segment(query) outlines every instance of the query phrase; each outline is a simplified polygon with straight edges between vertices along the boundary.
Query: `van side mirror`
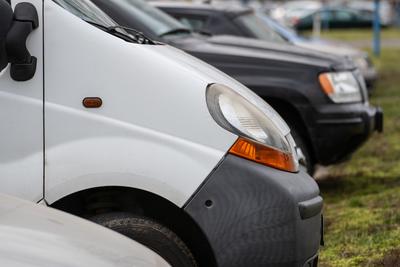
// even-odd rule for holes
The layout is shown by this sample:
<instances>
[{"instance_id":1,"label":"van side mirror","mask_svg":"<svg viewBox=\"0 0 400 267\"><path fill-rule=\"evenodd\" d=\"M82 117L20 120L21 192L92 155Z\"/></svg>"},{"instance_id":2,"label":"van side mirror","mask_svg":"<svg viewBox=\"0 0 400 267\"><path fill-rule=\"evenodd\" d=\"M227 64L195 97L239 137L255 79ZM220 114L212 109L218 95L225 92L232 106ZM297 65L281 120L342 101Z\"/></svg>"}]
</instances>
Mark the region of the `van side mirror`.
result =
<instances>
[{"instance_id":1,"label":"van side mirror","mask_svg":"<svg viewBox=\"0 0 400 267\"><path fill-rule=\"evenodd\" d=\"M13 19L13 12L11 7L9 3L5 0L0 0L0 73L8 64L8 57L6 51L6 40L7 34L11 26Z\"/></svg>"},{"instance_id":2,"label":"van side mirror","mask_svg":"<svg viewBox=\"0 0 400 267\"><path fill-rule=\"evenodd\" d=\"M28 37L32 31L39 27L39 23L38 14L36 8L31 3L21 2L15 6L14 14L11 26L7 33L6 42L6 50L8 61L11 65L10 73L12 78L16 81L26 81L32 79L36 71L37 61L36 57L31 56L26 46L26 42Z\"/></svg>"}]
</instances>

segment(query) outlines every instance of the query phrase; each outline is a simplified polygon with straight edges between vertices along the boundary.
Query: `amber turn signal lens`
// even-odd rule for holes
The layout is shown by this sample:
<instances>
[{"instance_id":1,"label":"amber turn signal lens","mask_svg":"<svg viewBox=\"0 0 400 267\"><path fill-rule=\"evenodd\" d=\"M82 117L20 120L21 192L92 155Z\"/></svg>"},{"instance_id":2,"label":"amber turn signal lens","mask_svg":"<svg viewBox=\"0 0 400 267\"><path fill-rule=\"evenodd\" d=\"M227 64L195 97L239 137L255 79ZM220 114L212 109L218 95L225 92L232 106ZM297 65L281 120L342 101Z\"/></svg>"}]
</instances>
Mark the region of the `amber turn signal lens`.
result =
<instances>
[{"instance_id":1,"label":"amber turn signal lens","mask_svg":"<svg viewBox=\"0 0 400 267\"><path fill-rule=\"evenodd\" d=\"M240 137L231 148L228 152L237 156L266 165L267 166L286 171L291 172L297 172L297 165L292 155L256 142Z\"/></svg>"},{"instance_id":2,"label":"amber turn signal lens","mask_svg":"<svg viewBox=\"0 0 400 267\"><path fill-rule=\"evenodd\" d=\"M87 97L83 99L82 103L84 107L89 108L99 108L101 107L103 103L101 98L97 97Z\"/></svg>"},{"instance_id":3,"label":"amber turn signal lens","mask_svg":"<svg viewBox=\"0 0 400 267\"><path fill-rule=\"evenodd\" d=\"M328 76L328 74L322 74L319 76L319 80L323 90L327 95L334 93L334 89L330 80Z\"/></svg>"}]
</instances>

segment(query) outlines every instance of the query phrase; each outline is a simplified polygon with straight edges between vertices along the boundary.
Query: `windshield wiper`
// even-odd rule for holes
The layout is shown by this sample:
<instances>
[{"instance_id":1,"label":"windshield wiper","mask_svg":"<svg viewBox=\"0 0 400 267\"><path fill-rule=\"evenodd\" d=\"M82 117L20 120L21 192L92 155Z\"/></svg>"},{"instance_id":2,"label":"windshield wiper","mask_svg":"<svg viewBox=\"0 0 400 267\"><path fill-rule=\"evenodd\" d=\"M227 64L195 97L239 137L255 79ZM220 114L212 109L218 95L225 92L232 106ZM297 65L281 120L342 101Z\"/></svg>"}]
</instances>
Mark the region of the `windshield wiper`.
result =
<instances>
[{"instance_id":1,"label":"windshield wiper","mask_svg":"<svg viewBox=\"0 0 400 267\"><path fill-rule=\"evenodd\" d=\"M175 28L177 29L173 29L164 33L160 34L160 37L163 37L167 35L171 35L183 33L188 33L188 34L192 33L192 31L186 28Z\"/></svg>"},{"instance_id":2,"label":"windshield wiper","mask_svg":"<svg viewBox=\"0 0 400 267\"><path fill-rule=\"evenodd\" d=\"M118 25L111 26L107 26L88 20L84 20L84 21L105 31L106 32L114 35L128 41L132 41L141 44L155 44L155 42L146 36L142 33L134 29ZM118 31L118 29L123 30L127 30L133 33L133 34L127 32L125 33L122 31Z\"/></svg>"},{"instance_id":3,"label":"windshield wiper","mask_svg":"<svg viewBox=\"0 0 400 267\"><path fill-rule=\"evenodd\" d=\"M122 29L131 32L130 35L133 35L140 44L155 44L157 43L148 37L143 33L135 29L123 26L117 25L116 25L114 26L106 27L111 31L115 31L118 29Z\"/></svg>"},{"instance_id":4,"label":"windshield wiper","mask_svg":"<svg viewBox=\"0 0 400 267\"><path fill-rule=\"evenodd\" d=\"M201 30L194 30L194 32L201 35L210 36L210 37L214 35L213 34L207 31Z\"/></svg>"}]
</instances>

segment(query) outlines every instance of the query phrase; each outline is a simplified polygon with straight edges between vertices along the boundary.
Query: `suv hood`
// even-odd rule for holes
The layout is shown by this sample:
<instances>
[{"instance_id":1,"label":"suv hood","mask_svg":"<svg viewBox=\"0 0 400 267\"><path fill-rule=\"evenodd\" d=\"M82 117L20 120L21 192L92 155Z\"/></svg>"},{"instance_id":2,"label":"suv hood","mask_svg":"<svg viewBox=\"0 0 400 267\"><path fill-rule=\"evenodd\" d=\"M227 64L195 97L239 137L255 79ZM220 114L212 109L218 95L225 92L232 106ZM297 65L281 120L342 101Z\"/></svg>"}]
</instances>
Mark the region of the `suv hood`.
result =
<instances>
[{"instance_id":1,"label":"suv hood","mask_svg":"<svg viewBox=\"0 0 400 267\"><path fill-rule=\"evenodd\" d=\"M185 38L181 36L170 37L167 41L173 45L185 50L188 52L199 53L213 54L232 57L237 56L241 58L246 57L253 59L283 61L294 64L304 65L308 65L337 71L342 70L351 70L355 69L355 65L349 57L339 56L331 54L324 54L316 51L288 44L279 44L255 39L221 35L219 36L206 37L198 35L191 35Z\"/></svg>"},{"instance_id":2,"label":"suv hood","mask_svg":"<svg viewBox=\"0 0 400 267\"><path fill-rule=\"evenodd\" d=\"M364 57L368 54L367 53L344 44L339 42L323 40L321 39L313 39L309 40L296 42L296 46L297 45L304 48L310 49L321 52L328 53L335 55L344 56L349 56L353 58L356 57Z\"/></svg>"}]
</instances>

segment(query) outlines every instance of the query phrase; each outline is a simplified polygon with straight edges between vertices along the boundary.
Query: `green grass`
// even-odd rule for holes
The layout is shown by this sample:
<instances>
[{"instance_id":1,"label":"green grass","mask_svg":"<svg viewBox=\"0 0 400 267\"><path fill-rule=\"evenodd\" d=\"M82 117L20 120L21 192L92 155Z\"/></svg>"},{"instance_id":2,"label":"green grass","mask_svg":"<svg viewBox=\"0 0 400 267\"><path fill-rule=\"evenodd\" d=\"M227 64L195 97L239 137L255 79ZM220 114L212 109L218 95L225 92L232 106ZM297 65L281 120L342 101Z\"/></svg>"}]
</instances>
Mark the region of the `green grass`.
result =
<instances>
[{"instance_id":1,"label":"green grass","mask_svg":"<svg viewBox=\"0 0 400 267\"><path fill-rule=\"evenodd\" d=\"M384 49L380 59L373 59L380 73L380 80L371 98L371 103L382 106L385 113L385 130L383 134L374 134L370 139L360 150L356 152L351 161L331 169L329 177L319 182L325 202L324 212L326 221L325 236L326 246L322 249L320 257L322 266L342 267L351 266L400 266L400 49ZM333 34L334 37L347 35L347 33L338 32ZM362 31L353 37L358 38L367 34ZM391 37L398 32L389 31L384 33Z\"/></svg>"},{"instance_id":2,"label":"green grass","mask_svg":"<svg viewBox=\"0 0 400 267\"><path fill-rule=\"evenodd\" d=\"M371 29L346 29L342 30L328 30L322 31L321 36L323 38L335 39L345 41L371 40L373 35ZM400 39L400 28L388 28L386 29L382 29L382 39ZM303 34L308 36L312 34L311 32L304 32Z\"/></svg>"}]
</instances>

